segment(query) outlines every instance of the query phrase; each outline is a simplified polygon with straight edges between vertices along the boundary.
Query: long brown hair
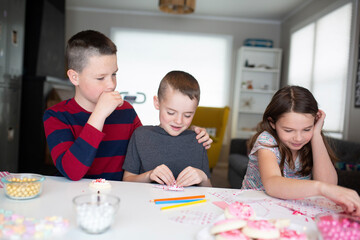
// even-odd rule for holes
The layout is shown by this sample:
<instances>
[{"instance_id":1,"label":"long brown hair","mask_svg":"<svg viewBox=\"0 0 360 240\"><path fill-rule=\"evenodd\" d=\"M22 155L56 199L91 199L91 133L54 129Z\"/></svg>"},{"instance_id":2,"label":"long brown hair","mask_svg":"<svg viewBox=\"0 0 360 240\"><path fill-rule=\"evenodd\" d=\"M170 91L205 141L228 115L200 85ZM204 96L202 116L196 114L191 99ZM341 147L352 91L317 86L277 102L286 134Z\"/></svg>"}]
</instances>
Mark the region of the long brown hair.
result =
<instances>
[{"instance_id":1,"label":"long brown hair","mask_svg":"<svg viewBox=\"0 0 360 240\"><path fill-rule=\"evenodd\" d=\"M281 118L283 114L291 112L299 113L310 114L316 118L318 110L318 106L317 102L310 91L308 89L298 86L286 86L276 92L272 98L263 115L263 119L257 126L257 133L249 140L248 145L249 149L251 150L260 134L265 131L269 132L276 140L278 145L270 147L278 147L281 157L280 165L281 173L283 174L284 165L286 160L290 168L294 169L295 165L293 157L289 148L285 144L281 142L275 130L271 127L270 122L274 124ZM306 176L311 173L313 165L313 160L311 142L309 142L299 150L299 154L302 165L302 169L297 172L298 175ZM327 141L322 131L320 132L332 162L334 163L337 159L333 151Z\"/></svg>"}]
</instances>

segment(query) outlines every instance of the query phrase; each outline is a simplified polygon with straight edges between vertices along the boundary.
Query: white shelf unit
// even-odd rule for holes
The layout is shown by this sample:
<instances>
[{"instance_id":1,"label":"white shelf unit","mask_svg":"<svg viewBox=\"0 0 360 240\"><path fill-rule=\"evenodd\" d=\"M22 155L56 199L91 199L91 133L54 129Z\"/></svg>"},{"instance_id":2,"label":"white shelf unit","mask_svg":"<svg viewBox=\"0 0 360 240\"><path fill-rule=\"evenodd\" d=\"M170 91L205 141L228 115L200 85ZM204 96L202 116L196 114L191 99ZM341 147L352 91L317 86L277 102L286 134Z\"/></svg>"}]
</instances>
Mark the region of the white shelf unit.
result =
<instances>
[{"instance_id":1,"label":"white shelf unit","mask_svg":"<svg viewBox=\"0 0 360 240\"><path fill-rule=\"evenodd\" d=\"M256 126L262 119L264 111L275 92L279 89L280 83L282 50L277 48L243 47L241 47L238 52L236 67L236 75L234 93L234 100L232 112L232 123L231 138L250 138L255 132ZM249 82L251 82L252 88L248 88Z\"/></svg>"}]
</instances>

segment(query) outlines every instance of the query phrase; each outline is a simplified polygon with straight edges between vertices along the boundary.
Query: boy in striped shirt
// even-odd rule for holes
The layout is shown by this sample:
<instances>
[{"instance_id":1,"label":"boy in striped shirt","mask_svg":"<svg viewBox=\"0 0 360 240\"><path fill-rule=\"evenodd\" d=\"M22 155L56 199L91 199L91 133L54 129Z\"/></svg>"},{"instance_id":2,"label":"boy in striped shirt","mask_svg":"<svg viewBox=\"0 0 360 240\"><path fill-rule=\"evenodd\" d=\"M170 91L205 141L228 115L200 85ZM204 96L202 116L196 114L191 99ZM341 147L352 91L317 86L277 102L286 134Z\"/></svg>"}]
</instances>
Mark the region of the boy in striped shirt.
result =
<instances>
[{"instance_id":1,"label":"boy in striped shirt","mask_svg":"<svg viewBox=\"0 0 360 240\"><path fill-rule=\"evenodd\" d=\"M123 174L122 166L124 161L129 140L134 130L142 124L131 104L123 100L119 92L115 91L116 85L117 59L116 54L117 50L115 44L102 33L90 30L77 33L69 39L66 50L66 57L68 69L67 74L71 82L75 87L75 97L59 103L46 110L43 117L45 133L48 144L54 164L61 174L71 180L79 180L84 177L91 178L104 178L110 180L122 180ZM200 143L209 148L212 141L204 129L195 128Z\"/></svg>"}]
</instances>

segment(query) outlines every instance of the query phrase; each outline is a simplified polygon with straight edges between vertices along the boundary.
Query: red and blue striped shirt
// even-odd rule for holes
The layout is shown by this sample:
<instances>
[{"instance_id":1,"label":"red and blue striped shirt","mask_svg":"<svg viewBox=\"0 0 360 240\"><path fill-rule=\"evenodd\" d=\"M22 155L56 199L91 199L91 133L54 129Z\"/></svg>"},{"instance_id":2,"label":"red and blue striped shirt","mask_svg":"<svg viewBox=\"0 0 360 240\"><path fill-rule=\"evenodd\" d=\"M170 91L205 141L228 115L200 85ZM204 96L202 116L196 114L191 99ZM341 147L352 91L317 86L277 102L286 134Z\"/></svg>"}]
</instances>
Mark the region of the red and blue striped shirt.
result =
<instances>
[{"instance_id":1,"label":"red and blue striped shirt","mask_svg":"<svg viewBox=\"0 0 360 240\"><path fill-rule=\"evenodd\" d=\"M59 103L46 110L43 117L45 133L47 141L53 161L56 167L61 174L71 180L79 180L84 177L89 178L104 178L110 180L122 180L123 172L122 168L126 153L129 140L134 130L142 124L131 104L125 101L123 105L115 109L114 111L105 121L102 132L87 123L91 113L85 110L72 98Z\"/></svg>"}]
</instances>

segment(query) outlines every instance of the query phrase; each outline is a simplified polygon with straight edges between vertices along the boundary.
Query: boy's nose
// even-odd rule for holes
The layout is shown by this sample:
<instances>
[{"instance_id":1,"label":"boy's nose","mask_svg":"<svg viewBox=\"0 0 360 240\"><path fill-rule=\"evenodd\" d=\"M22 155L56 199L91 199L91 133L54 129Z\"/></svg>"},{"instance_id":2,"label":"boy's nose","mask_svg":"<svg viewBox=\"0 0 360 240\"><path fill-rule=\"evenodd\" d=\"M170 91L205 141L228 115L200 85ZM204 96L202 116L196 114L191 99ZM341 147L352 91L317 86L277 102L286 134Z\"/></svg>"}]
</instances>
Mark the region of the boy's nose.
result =
<instances>
[{"instance_id":1,"label":"boy's nose","mask_svg":"<svg viewBox=\"0 0 360 240\"><path fill-rule=\"evenodd\" d=\"M116 81L114 81L114 80L110 78L111 79L107 79L106 84L106 89L112 91L115 89L116 85Z\"/></svg>"},{"instance_id":2,"label":"boy's nose","mask_svg":"<svg viewBox=\"0 0 360 240\"><path fill-rule=\"evenodd\" d=\"M176 116L175 121L176 124L181 124L182 122L182 117L180 114Z\"/></svg>"}]
</instances>

